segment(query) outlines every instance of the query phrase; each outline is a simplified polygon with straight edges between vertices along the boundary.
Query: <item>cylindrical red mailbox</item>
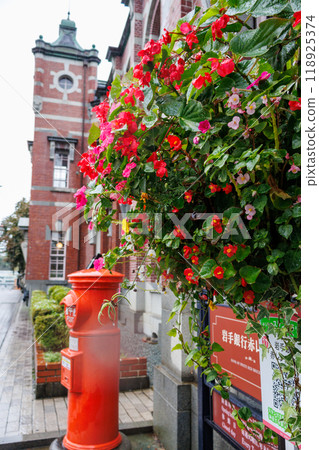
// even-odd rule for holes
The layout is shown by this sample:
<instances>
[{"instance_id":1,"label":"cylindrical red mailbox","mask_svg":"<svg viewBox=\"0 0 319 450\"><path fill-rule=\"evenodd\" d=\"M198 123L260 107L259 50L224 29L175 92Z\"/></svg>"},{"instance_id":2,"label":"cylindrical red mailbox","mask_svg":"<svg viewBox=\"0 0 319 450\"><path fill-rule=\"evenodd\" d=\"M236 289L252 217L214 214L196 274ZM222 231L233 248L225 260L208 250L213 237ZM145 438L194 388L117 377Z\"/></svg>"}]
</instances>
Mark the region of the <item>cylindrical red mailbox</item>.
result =
<instances>
[{"instance_id":1,"label":"cylindrical red mailbox","mask_svg":"<svg viewBox=\"0 0 319 450\"><path fill-rule=\"evenodd\" d=\"M110 319L106 307L99 322L98 317L103 301L110 300L119 288L119 283L124 279L122 274L105 270L87 269L67 275L73 290L60 302L65 305L65 319L70 331L69 348L62 350L61 373L61 382L68 390L68 416L67 433L63 440L63 445L69 450L82 450L91 449L106 450L116 448L121 442L121 436L118 429L118 419L120 359L120 332L117 325L117 317Z\"/></svg>"}]
</instances>

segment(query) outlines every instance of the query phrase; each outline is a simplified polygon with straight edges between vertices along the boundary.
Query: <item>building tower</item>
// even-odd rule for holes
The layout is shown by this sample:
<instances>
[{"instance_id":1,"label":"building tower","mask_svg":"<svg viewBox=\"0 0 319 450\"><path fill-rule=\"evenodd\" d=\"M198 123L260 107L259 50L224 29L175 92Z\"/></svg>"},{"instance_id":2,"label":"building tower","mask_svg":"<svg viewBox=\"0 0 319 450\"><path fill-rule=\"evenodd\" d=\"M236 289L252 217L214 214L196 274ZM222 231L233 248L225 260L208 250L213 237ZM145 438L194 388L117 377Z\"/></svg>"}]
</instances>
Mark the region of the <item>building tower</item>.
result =
<instances>
[{"instance_id":1,"label":"building tower","mask_svg":"<svg viewBox=\"0 0 319 450\"><path fill-rule=\"evenodd\" d=\"M91 106L97 86L97 68L99 63L98 52L93 45L91 50L82 49L76 39L76 23L68 18L61 21L58 39L52 43L46 43L41 35L32 51L35 57L34 88L33 104L35 115L34 142L28 142L32 157L32 178L27 268L26 277L28 289L45 289L52 284L66 284L65 278L67 274L86 267L95 252L95 247L87 235L88 231L82 215L75 208L74 194L84 183L77 164L81 158L81 154L86 151L91 119Z\"/></svg>"}]
</instances>

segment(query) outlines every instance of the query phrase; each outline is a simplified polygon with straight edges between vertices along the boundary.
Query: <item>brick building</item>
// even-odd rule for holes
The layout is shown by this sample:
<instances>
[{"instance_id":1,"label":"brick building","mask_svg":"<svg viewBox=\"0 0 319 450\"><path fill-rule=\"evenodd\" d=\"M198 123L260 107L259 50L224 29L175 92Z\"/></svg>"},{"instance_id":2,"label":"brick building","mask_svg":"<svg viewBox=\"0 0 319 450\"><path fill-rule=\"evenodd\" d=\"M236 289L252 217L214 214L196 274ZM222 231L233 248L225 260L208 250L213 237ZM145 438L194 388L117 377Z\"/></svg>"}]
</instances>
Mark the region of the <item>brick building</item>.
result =
<instances>
[{"instance_id":1,"label":"brick building","mask_svg":"<svg viewBox=\"0 0 319 450\"><path fill-rule=\"evenodd\" d=\"M26 273L26 279L29 289L46 289L51 284L65 284L66 275L86 266L96 251L97 244L88 235L87 226L79 213L75 208L74 194L83 184L83 178L78 168L77 164L87 146L87 138L91 123L91 103L94 99L97 88L97 68L100 61L97 50L93 47L89 50L82 49L76 39L76 24L69 19L61 21L58 39L52 43L45 42L41 35L36 42L36 46L32 49L35 59L33 108L35 113L34 140L28 144L32 159L32 185L31 189L28 255Z\"/></svg>"}]
</instances>

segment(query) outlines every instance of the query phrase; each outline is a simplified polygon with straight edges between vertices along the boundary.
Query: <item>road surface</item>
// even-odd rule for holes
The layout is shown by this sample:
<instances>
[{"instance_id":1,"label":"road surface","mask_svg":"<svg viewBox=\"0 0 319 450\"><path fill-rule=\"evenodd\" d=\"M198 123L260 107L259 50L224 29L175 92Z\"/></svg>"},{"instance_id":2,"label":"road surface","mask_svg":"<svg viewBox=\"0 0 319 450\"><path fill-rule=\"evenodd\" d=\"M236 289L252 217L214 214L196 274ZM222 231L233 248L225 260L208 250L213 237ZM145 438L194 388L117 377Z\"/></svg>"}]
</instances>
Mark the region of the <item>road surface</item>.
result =
<instances>
[{"instance_id":1,"label":"road surface","mask_svg":"<svg viewBox=\"0 0 319 450\"><path fill-rule=\"evenodd\" d=\"M18 309L19 302L22 301L22 295L20 290L8 289L1 289L0 292L0 350L1 348L6 336L11 324L15 317Z\"/></svg>"}]
</instances>

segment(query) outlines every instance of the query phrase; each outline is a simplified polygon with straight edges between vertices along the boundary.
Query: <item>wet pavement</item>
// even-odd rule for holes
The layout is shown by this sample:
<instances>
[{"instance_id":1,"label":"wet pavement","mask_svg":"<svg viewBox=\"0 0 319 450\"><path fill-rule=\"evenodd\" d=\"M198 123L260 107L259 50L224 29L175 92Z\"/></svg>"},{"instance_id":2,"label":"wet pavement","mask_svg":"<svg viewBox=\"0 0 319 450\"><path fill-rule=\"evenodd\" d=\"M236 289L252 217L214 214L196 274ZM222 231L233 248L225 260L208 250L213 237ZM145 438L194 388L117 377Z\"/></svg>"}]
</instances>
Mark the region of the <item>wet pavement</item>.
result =
<instances>
[{"instance_id":1,"label":"wet pavement","mask_svg":"<svg viewBox=\"0 0 319 450\"><path fill-rule=\"evenodd\" d=\"M50 448L42 446L51 442L56 438L65 434L67 422L67 399L63 397L36 399L34 393L33 350L34 346L29 308L22 302L19 291L1 291L0 302L0 320L4 327L2 345L0 352L0 448L13 449ZM121 392L119 398L119 428L121 432L129 434L133 449L163 449L157 440L156 436L150 433L153 423L152 417L153 407L153 389L146 389L127 392Z\"/></svg>"}]
</instances>

